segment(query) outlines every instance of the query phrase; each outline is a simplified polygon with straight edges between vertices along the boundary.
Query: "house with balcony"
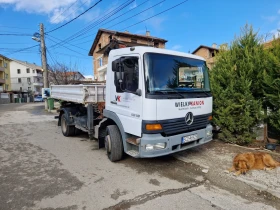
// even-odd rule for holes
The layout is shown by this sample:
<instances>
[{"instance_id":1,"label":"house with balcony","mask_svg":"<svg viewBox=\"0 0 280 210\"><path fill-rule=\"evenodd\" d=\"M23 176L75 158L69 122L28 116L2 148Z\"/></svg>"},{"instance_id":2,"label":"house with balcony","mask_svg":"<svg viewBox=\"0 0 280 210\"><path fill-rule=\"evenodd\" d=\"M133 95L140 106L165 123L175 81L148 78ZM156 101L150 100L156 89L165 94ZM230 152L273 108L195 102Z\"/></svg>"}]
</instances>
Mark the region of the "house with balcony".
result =
<instances>
[{"instance_id":1,"label":"house with balcony","mask_svg":"<svg viewBox=\"0 0 280 210\"><path fill-rule=\"evenodd\" d=\"M11 86L10 69L10 61L12 60L0 54L0 92L6 92L11 90Z\"/></svg>"},{"instance_id":2,"label":"house with balcony","mask_svg":"<svg viewBox=\"0 0 280 210\"><path fill-rule=\"evenodd\" d=\"M36 95L41 94L43 85L43 72L41 67L36 65L36 64L18 60L12 59L10 63L11 84L11 89L13 92L17 92L24 93L22 92L30 93Z\"/></svg>"},{"instance_id":3,"label":"house with balcony","mask_svg":"<svg viewBox=\"0 0 280 210\"><path fill-rule=\"evenodd\" d=\"M123 32L104 29L99 29L93 42L90 50L88 54L89 56L93 56L93 63L94 81L105 81L106 77L108 58L109 53L111 49L121 48L125 47L142 46L147 46L159 48L165 48L165 44L167 40L157 37L151 36L148 30L145 35L135 34L131 33L127 31Z\"/></svg>"}]
</instances>

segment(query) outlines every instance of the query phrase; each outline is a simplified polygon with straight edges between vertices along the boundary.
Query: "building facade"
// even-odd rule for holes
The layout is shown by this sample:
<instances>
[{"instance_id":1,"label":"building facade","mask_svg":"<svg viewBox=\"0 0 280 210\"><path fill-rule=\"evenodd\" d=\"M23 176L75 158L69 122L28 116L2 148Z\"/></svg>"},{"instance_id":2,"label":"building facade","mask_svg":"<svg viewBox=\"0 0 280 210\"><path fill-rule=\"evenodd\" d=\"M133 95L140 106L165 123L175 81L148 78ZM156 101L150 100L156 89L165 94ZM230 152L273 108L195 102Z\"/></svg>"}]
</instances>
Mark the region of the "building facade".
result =
<instances>
[{"instance_id":1,"label":"building facade","mask_svg":"<svg viewBox=\"0 0 280 210\"><path fill-rule=\"evenodd\" d=\"M108 59L109 50L112 49L117 48L137 46L148 46L160 48L165 48L165 44L167 40L151 36L148 30L145 35L134 34L127 32L122 32L114 31L103 29L99 29L99 30L95 38L88 55L93 57L93 64L94 80L101 81L106 80L106 76Z\"/></svg>"},{"instance_id":2,"label":"building facade","mask_svg":"<svg viewBox=\"0 0 280 210\"><path fill-rule=\"evenodd\" d=\"M12 60L0 54L0 92L6 92L11 90L11 86L10 69L10 61Z\"/></svg>"},{"instance_id":3,"label":"building facade","mask_svg":"<svg viewBox=\"0 0 280 210\"><path fill-rule=\"evenodd\" d=\"M201 45L196 49L192 52L192 54L197 55L203 57L206 61L206 63L209 69L211 70L213 68L215 61L215 57L216 55L219 51L219 49L216 44L213 44L212 47L207 46L203 45Z\"/></svg>"},{"instance_id":4,"label":"building facade","mask_svg":"<svg viewBox=\"0 0 280 210\"><path fill-rule=\"evenodd\" d=\"M43 72L41 67L34 64L23 61L15 60L14 59L10 62L11 82L11 90L14 92L27 92L36 95L41 94L43 85Z\"/></svg>"}]
</instances>

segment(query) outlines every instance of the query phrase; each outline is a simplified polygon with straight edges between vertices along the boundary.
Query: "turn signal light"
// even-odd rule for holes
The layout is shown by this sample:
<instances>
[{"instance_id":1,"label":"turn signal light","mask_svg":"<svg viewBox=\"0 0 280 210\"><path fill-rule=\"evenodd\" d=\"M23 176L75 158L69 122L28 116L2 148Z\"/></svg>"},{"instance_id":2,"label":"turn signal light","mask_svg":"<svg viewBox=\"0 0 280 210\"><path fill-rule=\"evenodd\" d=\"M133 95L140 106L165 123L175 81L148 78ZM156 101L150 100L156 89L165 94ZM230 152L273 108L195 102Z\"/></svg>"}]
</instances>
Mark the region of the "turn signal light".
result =
<instances>
[{"instance_id":1,"label":"turn signal light","mask_svg":"<svg viewBox=\"0 0 280 210\"><path fill-rule=\"evenodd\" d=\"M146 124L146 130L152 131L155 130L162 130L162 128L161 124Z\"/></svg>"},{"instance_id":2,"label":"turn signal light","mask_svg":"<svg viewBox=\"0 0 280 210\"><path fill-rule=\"evenodd\" d=\"M209 119L207 120L212 121L213 118L212 115L207 118Z\"/></svg>"}]
</instances>

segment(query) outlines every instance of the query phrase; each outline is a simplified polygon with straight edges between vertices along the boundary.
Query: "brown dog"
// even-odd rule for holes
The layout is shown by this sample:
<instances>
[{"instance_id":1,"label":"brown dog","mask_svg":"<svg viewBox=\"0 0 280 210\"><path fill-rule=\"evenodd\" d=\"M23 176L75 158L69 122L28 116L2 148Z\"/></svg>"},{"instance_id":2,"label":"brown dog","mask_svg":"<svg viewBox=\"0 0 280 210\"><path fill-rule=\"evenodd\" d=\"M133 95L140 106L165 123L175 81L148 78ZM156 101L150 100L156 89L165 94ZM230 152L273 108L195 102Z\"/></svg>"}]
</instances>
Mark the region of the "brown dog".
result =
<instances>
[{"instance_id":1,"label":"brown dog","mask_svg":"<svg viewBox=\"0 0 280 210\"><path fill-rule=\"evenodd\" d=\"M235 175L246 174L247 171L256 169L261 170L270 170L275 168L278 166L280 166L280 163L274 160L269 154L265 153L254 153L248 152L250 153L244 153L236 155L233 161L233 165L229 170L229 172L236 171Z\"/></svg>"}]
</instances>

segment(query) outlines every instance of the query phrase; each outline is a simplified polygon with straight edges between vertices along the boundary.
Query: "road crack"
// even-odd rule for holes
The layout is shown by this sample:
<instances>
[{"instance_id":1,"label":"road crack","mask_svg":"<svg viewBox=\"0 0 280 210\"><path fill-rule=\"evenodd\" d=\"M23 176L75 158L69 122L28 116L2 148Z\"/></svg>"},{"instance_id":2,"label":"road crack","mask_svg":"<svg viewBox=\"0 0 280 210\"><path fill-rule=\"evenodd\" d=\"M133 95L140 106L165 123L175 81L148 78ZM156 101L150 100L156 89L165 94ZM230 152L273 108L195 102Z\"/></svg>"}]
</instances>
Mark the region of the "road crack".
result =
<instances>
[{"instance_id":1,"label":"road crack","mask_svg":"<svg viewBox=\"0 0 280 210\"><path fill-rule=\"evenodd\" d=\"M197 182L190 185L189 186L175 189L170 189L155 191L151 191L144 194L138 196L134 198L126 200L122 200L122 201L113 206L108 207L103 209L104 210L121 210L128 209L133 206L140 205L146 203L146 202L157 198L162 196L167 195L177 194L181 192L186 191L194 187L197 187L204 184L206 182L204 181L200 181L202 182Z\"/></svg>"}]
</instances>

